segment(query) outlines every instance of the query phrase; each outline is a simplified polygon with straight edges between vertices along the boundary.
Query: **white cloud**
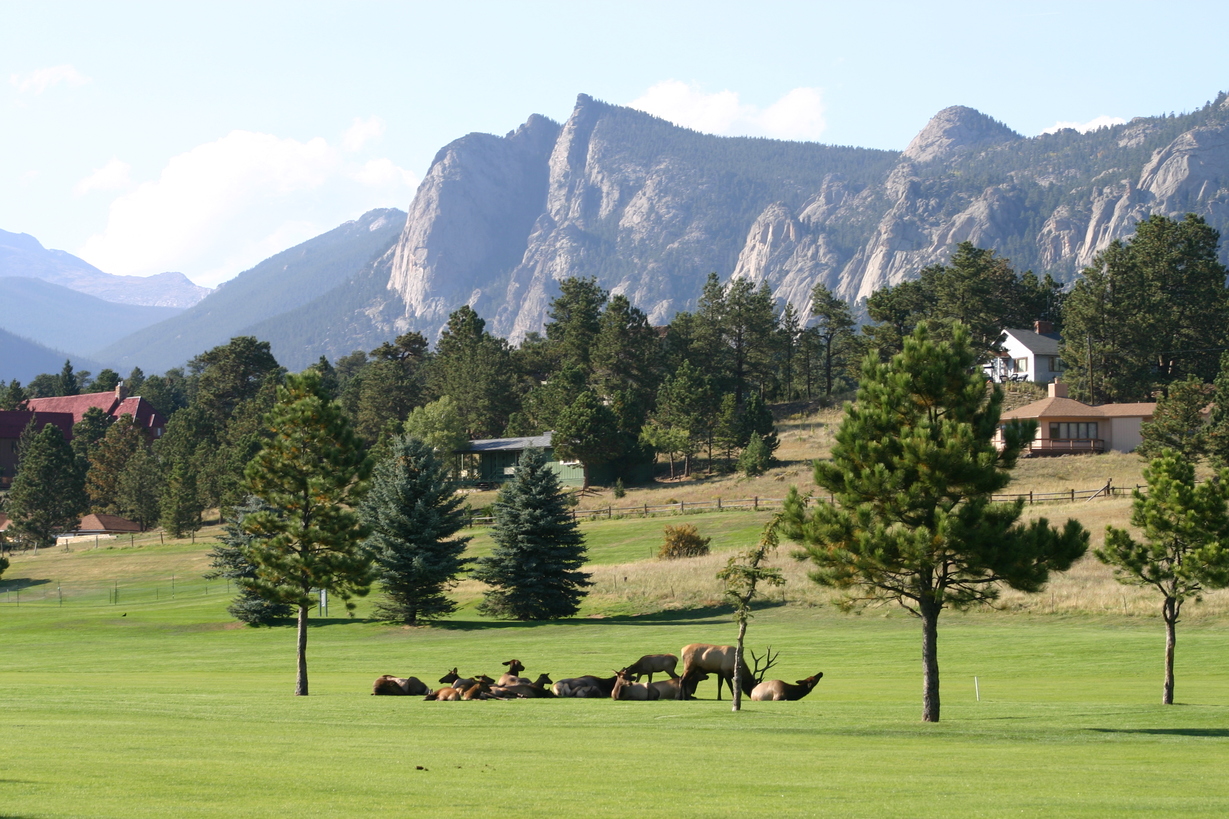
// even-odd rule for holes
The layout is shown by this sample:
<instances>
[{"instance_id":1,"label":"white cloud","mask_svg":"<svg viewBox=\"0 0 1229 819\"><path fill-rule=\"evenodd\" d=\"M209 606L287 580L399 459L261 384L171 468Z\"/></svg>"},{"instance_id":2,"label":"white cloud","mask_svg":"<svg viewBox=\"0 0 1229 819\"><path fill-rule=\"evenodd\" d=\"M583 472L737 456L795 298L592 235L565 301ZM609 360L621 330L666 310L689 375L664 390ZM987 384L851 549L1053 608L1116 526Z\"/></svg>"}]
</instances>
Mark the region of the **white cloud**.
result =
<instances>
[{"instance_id":1,"label":"white cloud","mask_svg":"<svg viewBox=\"0 0 1229 819\"><path fill-rule=\"evenodd\" d=\"M819 138L826 126L821 92L819 88L803 87L795 88L765 109L742 103L737 92L726 90L707 94L697 85L674 80L666 80L651 87L639 98L631 102L630 106L686 127L712 134L761 136L798 140L813 140Z\"/></svg>"},{"instance_id":2,"label":"white cloud","mask_svg":"<svg viewBox=\"0 0 1229 819\"><path fill-rule=\"evenodd\" d=\"M199 283L214 286L273 254L329 230L373 207L407 207L418 181L388 160L374 160L362 165L346 159L342 151L320 137L304 142L261 133L237 131L172 158L156 180L145 182L112 201L105 230L89 238L78 254L105 271L118 274L147 275L170 270L181 271Z\"/></svg>"},{"instance_id":3,"label":"white cloud","mask_svg":"<svg viewBox=\"0 0 1229 819\"><path fill-rule=\"evenodd\" d=\"M73 190L75 196L80 197L93 191L110 191L123 189L129 187L131 183L130 179L131 165L113 157L108 163L77 183Z\"/></svg>"},{"instance_id":4,"label":"white cloud","mask_svg":"<svg viewBox=\"0 0 1229 819\"><path fill-rule=\"evenodd\" d=\"M385 134L385 122L379 116L373 116L365 120L358 117L342 137L342 147L349 152L354 152L360 150L370 142L378 140Z\"/></svg>"},{"instance_id":5,"label":"white cloud","mask_svg":"<svg viewBox=\"0 0 1229 819\"><path fill-rule=\"evenodd\" d=\"M40 95L50 87L63 83L75 87L90 83L93 79L82 74L70 65L66 64L18 74L10 74L10 83L18 89L18 93Z\"/></svg>"},{"instance_id":6,"label":"white cloud","mask_svg":"<svg viewBox=\"0 0 1229 819\"><path fill-rule=\"evenodd\" d=\"M1081 133L1088 133L1096 130L1126 123L1125 119L1118 117L1111 117L1104 114L1084 123L1069 121L1061 121L1041 132L1041 134L1052 134L1063 129L1073 129Z\"/></svg>"}]
</instances>

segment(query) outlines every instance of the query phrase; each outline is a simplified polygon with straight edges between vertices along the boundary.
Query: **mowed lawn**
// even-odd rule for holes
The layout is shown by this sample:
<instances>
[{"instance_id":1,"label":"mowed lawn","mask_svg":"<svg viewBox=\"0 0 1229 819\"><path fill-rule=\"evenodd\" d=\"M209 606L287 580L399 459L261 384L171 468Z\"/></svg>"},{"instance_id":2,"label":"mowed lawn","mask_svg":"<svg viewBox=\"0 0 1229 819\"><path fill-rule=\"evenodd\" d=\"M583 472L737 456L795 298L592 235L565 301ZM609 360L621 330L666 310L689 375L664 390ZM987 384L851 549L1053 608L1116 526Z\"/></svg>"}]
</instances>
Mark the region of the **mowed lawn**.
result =
<instances>
[{"instance_id":1,"label":"mowed lawn","mask_svg":"<svg viewBox=\"0 0 1229 819\"><path fill-rule=\"evenodd\" d=\"M1229 644L1224 619L1193 619L1179 625L1177 706L1160 706L1162 629L1157 618L948 612L940 620L943 722L921 724L920 629L913 619L889 608L853 615L794 603L759 609L749 628L748 645L781 652L771 676L792 681L822 670L825 678L809 699L796 703L751 703L735 715L707 681L694 702L620 703L580 700L451 703L369 696L378 674L416 675L432 683L449 668L497 675L504 659L521 658L529 675L607 674L645 653L674 652L688 642L731 642L736 634L728 611L709 608L526 625L481 619L470 609L440 627L410 629L338 617L314 620L309 646L312 696L293 697L294 630L238 628L225 613L225 595L182 580L175 600L103 599L0 606L0 817L493 815L596 816L1014 816L1229 815ZM189 573L197 552L170 545L112 552L116 560L161 554ZM89 555L55 556L65 577L78 557L102 578L106 549ZM5 580L33 582L45 563L17 557ZM592 550L648 549L610 536ZM730 525L758 531L758 519L730 515Z\"/></svg>"}]
</instances>

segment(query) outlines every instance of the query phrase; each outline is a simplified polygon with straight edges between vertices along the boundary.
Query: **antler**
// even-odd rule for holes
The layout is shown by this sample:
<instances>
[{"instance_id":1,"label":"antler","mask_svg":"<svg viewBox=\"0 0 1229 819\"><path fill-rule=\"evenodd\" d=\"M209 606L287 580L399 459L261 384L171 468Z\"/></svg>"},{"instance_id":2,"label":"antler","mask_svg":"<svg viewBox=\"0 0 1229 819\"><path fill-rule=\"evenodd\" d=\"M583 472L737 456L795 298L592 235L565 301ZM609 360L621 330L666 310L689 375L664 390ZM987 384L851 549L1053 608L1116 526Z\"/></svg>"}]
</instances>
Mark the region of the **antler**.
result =
<instances>
[{"instance_id":1,"label":"antler","mask_svg":"<svg viewBox=\"0 0 1229 819\"><path fill-rule=\"evenodd\" d=\"M763 682L767 672L776 663L779 656L779 651L775 656L769 645L766 650L766 654L763 658L756 656L755 652L751 650L751 655L754 665L752 672L757 684ZM762 668L761 667L761 661L766 661Z\"/></svg>"}]
</instances>

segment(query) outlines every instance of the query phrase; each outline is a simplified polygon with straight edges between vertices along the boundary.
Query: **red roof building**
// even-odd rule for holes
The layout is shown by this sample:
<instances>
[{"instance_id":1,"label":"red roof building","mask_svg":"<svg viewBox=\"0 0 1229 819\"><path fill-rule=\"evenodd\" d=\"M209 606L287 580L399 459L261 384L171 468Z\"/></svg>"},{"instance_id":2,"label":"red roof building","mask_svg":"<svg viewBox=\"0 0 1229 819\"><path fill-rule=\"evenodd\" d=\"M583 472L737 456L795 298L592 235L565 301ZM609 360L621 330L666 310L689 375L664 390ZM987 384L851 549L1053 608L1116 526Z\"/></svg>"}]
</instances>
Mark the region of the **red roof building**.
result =
<instances>
[{"instance_id":1,"label":"red roof building","mask_svg":"<svg viewBox=\"0 0 1229 819\"><path fill-rule=\"evenodd\" d=\"M125 385L121 383L114 391L67 396L28 399L27 408L39 412L70 413L74 423L80 422L89 408L96 407L112 418L117 419L126 414L131 415L136 425L144 431L150 439L160 437L164 431L166 422L148 401L138 396L128 397Z\"/></svg>"},{"instance_id":2,"label":"red roof building","mask_svg":"<svg viewBox=\"0 0 1229 819\"><path fill-rule=\"evenodd\" d=\"M73 534L78 535L105 534L118 534L137 533L141 532L140 525L134 522L115 515L100 513L93 513L83 517Z\"/></svg>"},{"instance_id":3,"label":"red roof building","mask_svg":"<svg viewBox=\"0 0 1229 819\"><path fill-rule=\"evenodd\" d=\"M66 440L70 440L74 418L72 414L64 412L42 411L0 411L0 487L6 487L10 485L16 470L18 445L21 434L31 420L37 417L41 427L50 424L60 429Z\"/></svg>"}]
</instances>

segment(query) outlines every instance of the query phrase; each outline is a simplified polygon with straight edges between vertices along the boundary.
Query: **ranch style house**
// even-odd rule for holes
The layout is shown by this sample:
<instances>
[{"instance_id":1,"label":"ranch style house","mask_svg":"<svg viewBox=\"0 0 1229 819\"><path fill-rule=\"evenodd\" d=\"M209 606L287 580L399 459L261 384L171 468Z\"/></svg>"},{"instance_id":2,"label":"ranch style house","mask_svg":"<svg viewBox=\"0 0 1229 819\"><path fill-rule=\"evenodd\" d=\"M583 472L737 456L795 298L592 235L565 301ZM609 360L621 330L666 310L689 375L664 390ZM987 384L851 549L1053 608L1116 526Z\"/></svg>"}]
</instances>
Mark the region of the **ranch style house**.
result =
<instances>
[{"instance_id":1,"label":"ranch style house","mask_svg":"<svg viewBox=\"0 0 1229 819\"><path fill-rule=\"evenodd\" d=\"M1157 405L1153 402L1091 406L1067 397L1067 385L1060 381L1051 381L1046 398L1001 414L1001 421L1024 420L1038 420L1038 431L1024 454L1038 456L1104 452L1108 451L1131 452L1140 444L1142 423L1151 419ZM994 441L1001 449L1003 445L1002 426Z\"/></svg>"}]
</instances>

